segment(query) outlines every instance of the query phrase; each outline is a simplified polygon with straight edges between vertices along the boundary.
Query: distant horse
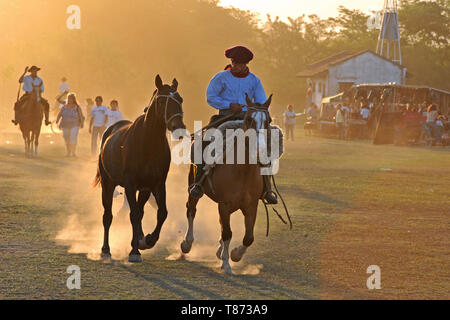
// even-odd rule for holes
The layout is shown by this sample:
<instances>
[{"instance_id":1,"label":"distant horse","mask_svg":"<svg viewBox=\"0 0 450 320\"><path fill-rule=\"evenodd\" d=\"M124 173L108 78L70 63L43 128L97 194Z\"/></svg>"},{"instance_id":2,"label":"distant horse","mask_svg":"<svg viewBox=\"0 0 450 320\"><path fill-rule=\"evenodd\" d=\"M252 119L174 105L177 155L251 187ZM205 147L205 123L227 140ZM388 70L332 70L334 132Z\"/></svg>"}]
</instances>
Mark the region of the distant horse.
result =
<instances>
[{"instance_id":1,"label":"distant horse","mask_svg":"<svg viewBox=\"0 0 450 320\"><path fill-rule=\"evenodd\" d=\"M258 164L250 164L248 160L249 156L247 151L245 164L216 164L213 170L209 183L204 182L204 190L206 195L218 204L221 228L221 236L220 245L216 254L217 258L222 260L222 269L225 273L232 274L231 267L229 263L229 245L232 237L232 233L230 225L230 218L231 214L240 209L245 217L245 235L243 241L243 245L236 248L231 252L231 259L235 262L240 261L247 249L254 241L254 227L256 219L259 199L263 196L263 178L261 174L261 166ZM271 121L268 109L271 103L272 95L263 105L255 104L246 96L247 110L244 120L242 128L244 132L250 129L254 129L260 138L261 130L267 130ZM194 239L193 224L196 213L196 207L199 200L189 196L187 203L187 210L188 228L185 239L181 244L181 251L186 254L190 252ZM189 179L189 185L194 184L195 170L193 163L190 168ZM266 141L258 141L258 143L267 145ZM235 149L234 156L238 155Z\"/></svg>"},{"instance_id":2,"label":"distant horse","mask_svg":"<svg viewBox=\"0 0 450 320\"><path fill-rule=\"evenodd\" d=\"M21 130L25 145L25 157L38 157L38 152L39 138L42 125L43 117L43 108L40 101L38 101L40 86L33 85L33 91L29 95L28 100L24 104L19 112L18 122L20 130Z\"/></svg>"},{"instance_id":3,"label":"distant horse","mask_svg":"<svg viewBox=\"0 0 450 320\"><path fill-rule=\"evenodd\" d=\"M171 155L165 129L173 132L178 129L186 130L183 121L182 98L177 91L178 83L174 78L172 85L164 85L159 75L155 78L156 88L152 100L144 115L139 116L134 123L127 121L121 121L109 127L103 134L97 174L94 185L101 183L104 212L103 218L104 232L104 241L102 249L102 258L111 258L109 243L109 231L112 220L112 205L114 191L117 185L124 187L126 196L131 210L130 217L133 234L131 243L132 249L129 255L129 262L143 262L139 250L151 249L159 239L161 229L167 217L166 196L166 180L170 165ZM156 227L152 234L144 235L142 228L142 220L144 213L144 206L152 194L154 195L158 208ZM136 201L136 192L140 192Z\"/></svg>"}]
</instances>

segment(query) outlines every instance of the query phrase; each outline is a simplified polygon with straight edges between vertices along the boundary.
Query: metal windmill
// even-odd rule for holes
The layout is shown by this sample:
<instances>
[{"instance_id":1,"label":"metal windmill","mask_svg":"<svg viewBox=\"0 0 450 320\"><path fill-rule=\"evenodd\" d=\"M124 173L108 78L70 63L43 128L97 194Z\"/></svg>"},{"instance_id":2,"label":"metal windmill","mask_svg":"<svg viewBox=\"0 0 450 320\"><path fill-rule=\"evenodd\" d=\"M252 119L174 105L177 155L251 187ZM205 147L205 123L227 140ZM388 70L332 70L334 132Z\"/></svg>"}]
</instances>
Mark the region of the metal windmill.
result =
<instances>
[{"instance_id":1,"label":"metal windmill","mask_svg":"<svg viewBox=\"0 0 450 320\"><path fill-rule=\"evenodd\" d=\"M378 41L376 53L390 60L399 64L402 64L402 60L400 40L397 0L384 0L384 7L382 13L381 27L379 36Z\"/></svg>"}]
</instances>

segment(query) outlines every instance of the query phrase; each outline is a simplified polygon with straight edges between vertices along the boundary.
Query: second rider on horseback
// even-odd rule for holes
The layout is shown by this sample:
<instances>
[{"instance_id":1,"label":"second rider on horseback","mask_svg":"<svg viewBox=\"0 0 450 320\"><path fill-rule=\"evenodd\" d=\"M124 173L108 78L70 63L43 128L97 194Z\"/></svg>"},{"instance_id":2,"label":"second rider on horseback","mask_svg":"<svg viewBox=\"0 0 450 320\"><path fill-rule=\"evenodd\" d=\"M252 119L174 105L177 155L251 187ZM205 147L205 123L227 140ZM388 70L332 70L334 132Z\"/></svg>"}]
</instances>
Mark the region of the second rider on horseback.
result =
<instances>
[{"instance_id":1,"label":"second rider on horseback","mask_svg":"<svg viewBox=\"0 0 450 320\"><path fill-rule=\"evenodd\" d=\"M45 125L49 125L51 123L49 120L49 102L40 95L44 92L44 84L42 79L36 75L40 68L33 66L29 69L26 67L24 74L20 77L19 82L21 85L23 82L23 89L25 93L18 100L14 106L15 116L14 120L11 121L16 125L19 123L19 116L20 112L24 107L27 101L28 101L32 94L37 94L36 100L40 103L43 108L45 119ZM31 75L24 76L28 71Z\"/></svg>"}]
</instances>

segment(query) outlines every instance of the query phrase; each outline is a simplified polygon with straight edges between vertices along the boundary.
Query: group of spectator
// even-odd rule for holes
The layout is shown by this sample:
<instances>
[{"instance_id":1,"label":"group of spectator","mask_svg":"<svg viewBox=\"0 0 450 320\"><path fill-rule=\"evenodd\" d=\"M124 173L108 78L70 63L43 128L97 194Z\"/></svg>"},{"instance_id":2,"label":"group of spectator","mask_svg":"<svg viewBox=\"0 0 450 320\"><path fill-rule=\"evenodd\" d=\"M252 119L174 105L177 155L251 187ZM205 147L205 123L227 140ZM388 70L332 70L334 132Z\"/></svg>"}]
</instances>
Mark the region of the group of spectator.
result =
<instances>
[{"instance_id":1,"label":"group of spectator","mask_svg":"<svg viewBox=\"0 0 450 320\"><path fill-rule=\"evenodd\" d=\"M428 105L426 103L416 106L407 105L404 109L399 122L395 127L396 136L395 137L396 144L401 144L407 142L407 140L421 141L425 141L427 145L443 145L443 132L450 129L449 126L448 117L439 112L439 107L435 104Z\"/></svg>"},{"instance_id":2,"label":"group of spectator","mask_svg":"<svg viewBox=\"0 0 450 320\"><path fill-rule=\"evenodd\" d=\"M336 108L336 114L335 119L338 137L340 139L345 139L349 138L350 126L350 120L362 120L365 121L355 126L354 132L356 130L355 136L358 138L363 138L368 136L369 130L369 126L368 121L373 111L372 112L373 105L366 105L361 103L360 106L355 106L349 107L344 104L338 104Z\"/></svg>"},{"instance_id":3,"label":"group of spectator","mask_svg":"<svg viewBox=\"0 0 450 320\"><path fill-rule=\"evenodd\" d=\"M86 119L74 93L69 93L70 88L64 77L59 87L61 95L57 99L59 103L59 110L56 121L63 133L63 137L65 141L67 150L66 157L76 157L76 150L78 142L78 137L79 131L83 128ZM97 145L107 127L119 121L125 119L119 109L119 104L117 100L111 100L109 108L103 105L103 98L97 95L94 106L92 99L87 99L86 112L89 124L89 134L91 134L91 151L92 155L97 155L98 150Z\"/></svg>"}]
</instances>

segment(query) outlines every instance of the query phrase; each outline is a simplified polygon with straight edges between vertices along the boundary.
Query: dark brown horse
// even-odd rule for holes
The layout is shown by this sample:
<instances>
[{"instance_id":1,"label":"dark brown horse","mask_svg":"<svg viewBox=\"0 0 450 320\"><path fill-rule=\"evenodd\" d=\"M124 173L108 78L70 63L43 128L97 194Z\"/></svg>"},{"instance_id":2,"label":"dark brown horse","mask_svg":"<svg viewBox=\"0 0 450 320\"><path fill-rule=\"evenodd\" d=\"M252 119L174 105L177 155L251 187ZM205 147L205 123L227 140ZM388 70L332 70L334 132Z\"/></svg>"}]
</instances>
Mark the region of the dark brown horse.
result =
<instances>
[{"instance_id":1,"label":"dark brown horse","mask_svg":"<svg viewBox=\"0 0 450 320\"><path fill-rule=\"evenodd\" d=\"M159 239L161 229L167 217L166 196L166 180L170 165L171 155L165 129L173 132L178 129L186 130L183 122L182 99L177 91L178 83L175 78L171 86L163 84L158 74L155 81L157 89L154 93L152 100L144 115L140 115L134 123L127 121L120 121L106 130L102 138L102 143L95 185L101 183L102 189L102 198L104 209L103 221L104 229L104 243L102 249L102 258L111 258L109 243L109 229L112 222L112 204L115 187L119 185L125 188L125 193L131 210L130 217L133 234L131 243L132 249L129 256L129 262L141 262L142 260L139 250L151 249ZM156 227L152 234L144 235L142 228L142 220L144 213L144 206L152 193L158 206ZM136 194L139 190L138 198L136 201Z\"/></svg>"},{"instance_id":2,"label":"dark brown horse","mask_svg":"<svg viewBox=\"0 0 450 320\"><path fill-rule=\"evenodd\" d=\"M39 138L41 130L43 118L43 108L40 101L38 101L39 95L39 86L33 86L33 91L29 94L28 99L24 104L18 114L19 114L18 121L20 129L22 133L25 145L25 157L38 157L38 152Z\"/></svg>"},{"instance_id":3,"label":"dark brown horse","mask_svg":"<svg viewBox=\"0 0 450 320\"><path fill-rule=\"evenodd\" d=\"M218 259L222 259L222 269L225 273L232 274L229 262L229 245L232 237L232 233L230 225L230 218L231 214L240 209L245 217L245 234L242 245L231 251L231 259L235 262L240 261L248 248L254 241L254 227L256 219L259 199L262 197L263 189L263 178L261 174L261 166L258 164L250 164L248 151L247 151L245 164L236 164L236 157L234 164L217 164L214 168L210 183L204 182L204 190L206 195L218 204L221 228L221 235L220 244L216 254ZM242 130L254 129L260 139L259 133L269 128L270 120L268 109L270 105L272 96L262 105L253 104L247 96L247 102L248 110L244 118ZM188 228L185 239L181 244L181 251L186 254L190 252L194 239L193 226L198 200L189 196L187 204L187 210ZM189 185L194 184L195 166L191 165L189 177ZM233 153L237 157L237 151ZM262 143L267 145L266 140ZM258 139L258 143L263 142Z\"/></svg>"}]
</instances>

